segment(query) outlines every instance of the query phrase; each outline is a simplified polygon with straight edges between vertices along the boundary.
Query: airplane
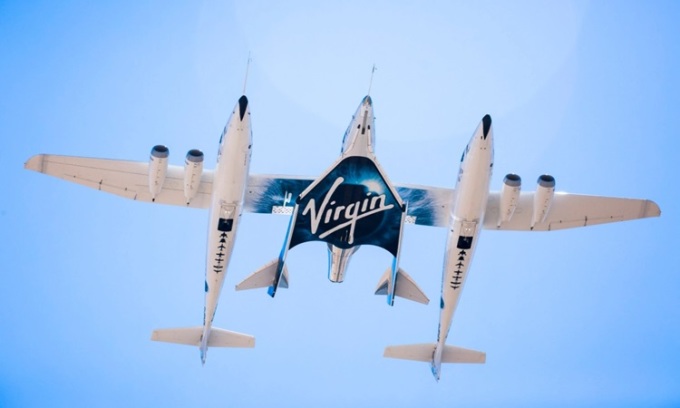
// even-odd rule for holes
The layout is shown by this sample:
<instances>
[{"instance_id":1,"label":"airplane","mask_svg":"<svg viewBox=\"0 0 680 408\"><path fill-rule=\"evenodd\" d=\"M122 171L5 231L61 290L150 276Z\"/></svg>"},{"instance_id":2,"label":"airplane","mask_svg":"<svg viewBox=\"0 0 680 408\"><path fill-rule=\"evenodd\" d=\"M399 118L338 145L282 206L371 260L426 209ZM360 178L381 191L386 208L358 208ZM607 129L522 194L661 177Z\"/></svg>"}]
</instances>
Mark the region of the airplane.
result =
<instances>
[{"instance_id":1,"label":"airplane","mask_svg":"<svg viewBox=\"0 0 680 408\"><path fill-rule=\"evenodd\" d=\"M205 364L208 347L234 347L253 348L255 343L254 336L213 327L212 325L231 255L243 206L243 200L249 169L252 147L251 119L248 98L244 95L239 98L221 135L215 170L203 170L204 154L194 148L187 153L184 167L168 164L169 149L161 144L152 147L149 162L141 162L53 155L35 155L25 163L25 168L57 177L89 187L139 201L209 209L208 240L205 277L205 302L202 326L194 327L153 330L151 339L156 341L199 346L201 362Z\"/></svg>"},{"instance_id":2,"label":"airplane","mask_svg":"<svg viewBox=\"0 0 680 408\"><path fill-rule=\"evenodd\" d=\"M439 330L436 343L390 346L385 349L384 357L429 362L434 377L440 379L441 363L485 363L485 353L446 344L451 322L464 286L481 230L549 231L657 216L661 214L658 205L650 200L590 196L555 192L555 178L549 175L540 175L535 192L521 192L521 178L514 174L505 175L501 192L489 192L493 163L493 131L489 114L484 117L464 150L455 188L391 184L380 167L375 156L373 104L370 96L364 97L344 136L340 157L320 178L248 174L251 147L250 116L247 97L241 96L221 137L216 170L202 170L202 153L194 149L188 153L184 168L167 165L168 149L160 145L152 148L150 163L49 155L35 155L25 164L26 168L128 198L148 202L210 209L209 240L206 267L206 302L203 327L156 330L151 339L199 346L203 364L208 346L254 347L252 336L211 327L231 252L241 212L291 215L289 226L280 256L238 284L237 289L266 287L272 297L278 288L287 288L289 280L285 260L288 250L306 241L323 240L329 245L329 280L342 282L351 255L363 244L380 246L393 254L394 260L379 282L376 294L387 295L388 304L393 305L395 296L426 303L428 299L415 283L398 265L403 224L412 224L448 228L441 289Z\"/></svg>"}]
</instances>

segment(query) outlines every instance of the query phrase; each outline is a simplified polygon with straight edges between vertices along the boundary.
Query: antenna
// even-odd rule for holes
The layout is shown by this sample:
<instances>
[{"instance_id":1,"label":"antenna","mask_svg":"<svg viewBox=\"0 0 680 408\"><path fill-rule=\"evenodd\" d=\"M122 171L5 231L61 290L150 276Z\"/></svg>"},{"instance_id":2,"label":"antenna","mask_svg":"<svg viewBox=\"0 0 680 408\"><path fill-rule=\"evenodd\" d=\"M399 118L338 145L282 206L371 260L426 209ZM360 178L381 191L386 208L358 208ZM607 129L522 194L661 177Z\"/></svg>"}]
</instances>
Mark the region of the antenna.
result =
<instances>
[{"instance_id":1,"label":"antenna","mask_svg":"<svg viewBox=\"0 0 680 408\"><path fill-rule=\"evenodd\" d=\"M247 62L246 70L243 87L243 93L241 94L245 95L246 91L246 87L248 78L250 64L252 60L251 55L251 54L249 51Z\"/></svg>"},{"instance_id":2,"label":"antenna","mask_svg":"<svg viewBox=\"0 0 680 408\"><path fill-rule=\"evenodd\" d=\"M371 73L371 77L370 79L368 91L367 95L371 96L370 95L371 90L374 74L376 70L377 69L375 64L373 64Z\"/></svg>"}]
</instances>

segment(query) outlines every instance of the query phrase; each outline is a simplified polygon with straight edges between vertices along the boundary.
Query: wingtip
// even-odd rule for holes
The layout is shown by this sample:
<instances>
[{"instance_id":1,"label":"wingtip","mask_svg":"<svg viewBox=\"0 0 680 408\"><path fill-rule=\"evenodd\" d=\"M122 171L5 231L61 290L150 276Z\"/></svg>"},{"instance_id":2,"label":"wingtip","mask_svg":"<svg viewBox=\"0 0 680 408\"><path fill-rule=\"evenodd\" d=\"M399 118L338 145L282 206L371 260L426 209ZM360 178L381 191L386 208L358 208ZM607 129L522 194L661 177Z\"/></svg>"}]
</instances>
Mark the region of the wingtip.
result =
<instances>
[{"instance_id":1,"label":"wingtip","mask_svg":"<svg viewBox=\"0 0 680 408\"><path fill-rule=\"evenodd\" d=\"M29 158L24 164L24 169L40 172L42 172L43 166L43 161L44 155L40 154L39 155L35 155Z\"/></svg>"},{"instance_id":2,"label":"wingtip","mask_svg":"<svg viewBox=\"0 0 680 408\"><path fill-rule=\"evenodd\" d=\"M644 217L658 217L661 215L661 211L659 205L655 202L651 200L647 200L645 204L644 215Z\"/></svg>"}]
</instances>

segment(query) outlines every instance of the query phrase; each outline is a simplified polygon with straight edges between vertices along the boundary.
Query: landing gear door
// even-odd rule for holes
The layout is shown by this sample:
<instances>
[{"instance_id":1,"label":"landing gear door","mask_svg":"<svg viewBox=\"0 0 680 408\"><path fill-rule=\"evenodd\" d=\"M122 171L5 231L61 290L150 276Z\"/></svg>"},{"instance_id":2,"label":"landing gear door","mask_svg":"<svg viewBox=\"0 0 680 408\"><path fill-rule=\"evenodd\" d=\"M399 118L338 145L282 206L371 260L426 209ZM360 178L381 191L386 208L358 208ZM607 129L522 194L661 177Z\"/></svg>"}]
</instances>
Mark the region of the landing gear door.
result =
<instances>
[{"instance_id":1,"label":"landing gear door","mask_svg":"<svg viewBox=\"0 0 680 408\"><path fill-rule=\"evenodd\" d=\"M220 211L218 223L218 230L224 232L229 232L232 230L236 213L236 205L232 204L221 204Z\"/></svg>"},{"instance_id":2,"label":"landing gear door","mask_svg":"<svg viewBox=\"0 0 680 408\"><path fill-rule=\"evenodd\" d=\"M461 223L461 227L457 247L456 248L466 250L472 248L472 243L476 229L476 222L470 222L464 221Z\"/></svg>"}]
</instances>

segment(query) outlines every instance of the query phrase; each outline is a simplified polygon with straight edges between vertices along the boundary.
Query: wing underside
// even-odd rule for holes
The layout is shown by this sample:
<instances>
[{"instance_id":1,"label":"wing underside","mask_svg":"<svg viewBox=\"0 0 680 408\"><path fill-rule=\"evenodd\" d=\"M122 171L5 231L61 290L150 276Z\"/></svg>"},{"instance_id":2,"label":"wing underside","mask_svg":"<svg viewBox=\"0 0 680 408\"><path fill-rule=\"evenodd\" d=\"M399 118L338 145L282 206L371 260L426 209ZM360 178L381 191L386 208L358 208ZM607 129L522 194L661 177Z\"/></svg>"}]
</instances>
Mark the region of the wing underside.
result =
<instances>
[{"instance_id":1,"label":"wing underside","mask_svg":"<svg viewBox=\"0 0 680 408\"><path fill-rule=\"evenodd\" d=\"M169 165L162 190L153 201L149 189L149 162L129 161L54 155L35 155L26 162L25 168L89 187L134 200L196 208L208 208L210 204L213 179L213 171L204 170L197 195L187 204L183 188L184 169L180 166ZM658 216L660 212L659 206L651 200L594 196L565 193L556 193L545 221L534 226L533 231L549 231ZM244 211L256 213L279 214L291 214L297 197L314 182L308 177L273 175L250 175L244 197ZM408 211L405 222L420 225L442 227L448 227L455 193L453 189L413 185L397 185L395 187L401 199L407 204ZM489 197L483 225L485 229L531 231L534 192L522 193L513 217L498 227L500 192L491 192Z\"/></svg>"},{"instance_id":2,"label":"wing underside","mask_svg":"<svg viewBox=\"0 0 680 408\"><path fill-rule=\"evenodd\" d=\"M150 202L196 208L207 208L210 204L213 174L210 170L203 172L199 189L196 195L188 204L184 194L184 171L183 167L172 165L168 166L165 182L161 191L153 201L149 188L149 164L144 162L52 155L37 155L30 158L25 164L25 168L89 187L95 189L138 201Z\"/></svg>"},{"instance_id":3,"label":"wing underside","mask_svg":"<svg viewBox=\"0 0 680 408\"><path fill-rule=\"evenodd\" d=\"M654 202L650 200L582 195L566 193L556 193L545 221L534 226L533 231L548 231L579 227L644 218L659 216L660 212L659 206ZM517 207L511 219L497 227L500 207L500 193L490 193L484 223L484 228L489 229L524 231L531 231L531 221L533 213L533 204L534 196L533 192L522 193Z\"/></svg>"}]
</instances>

